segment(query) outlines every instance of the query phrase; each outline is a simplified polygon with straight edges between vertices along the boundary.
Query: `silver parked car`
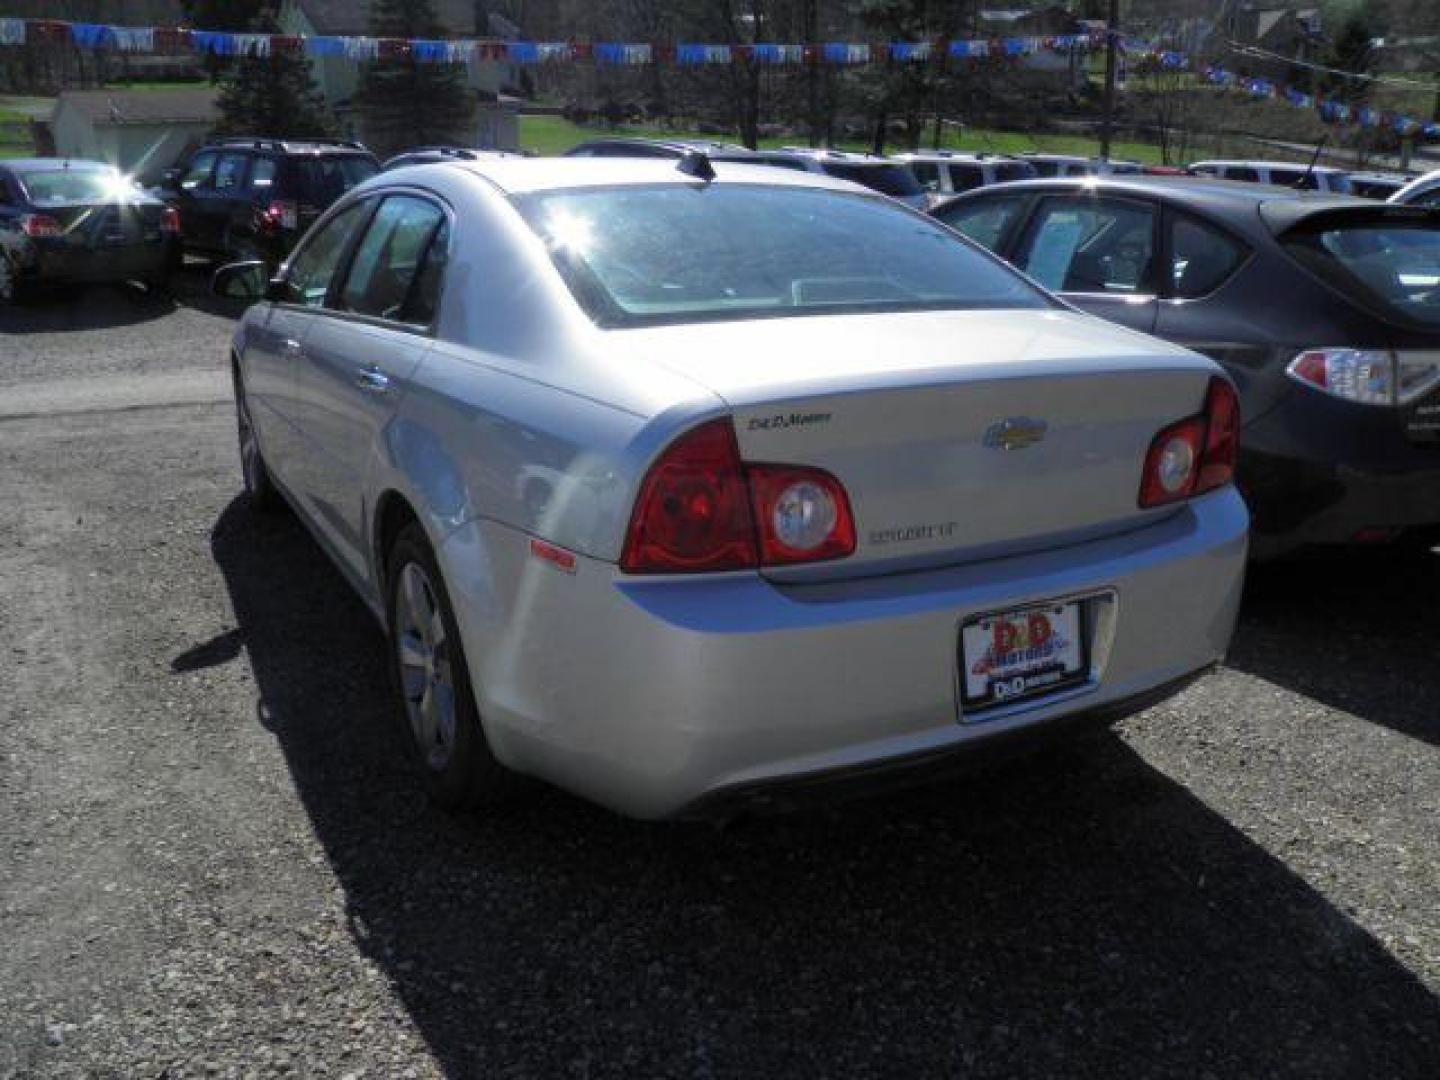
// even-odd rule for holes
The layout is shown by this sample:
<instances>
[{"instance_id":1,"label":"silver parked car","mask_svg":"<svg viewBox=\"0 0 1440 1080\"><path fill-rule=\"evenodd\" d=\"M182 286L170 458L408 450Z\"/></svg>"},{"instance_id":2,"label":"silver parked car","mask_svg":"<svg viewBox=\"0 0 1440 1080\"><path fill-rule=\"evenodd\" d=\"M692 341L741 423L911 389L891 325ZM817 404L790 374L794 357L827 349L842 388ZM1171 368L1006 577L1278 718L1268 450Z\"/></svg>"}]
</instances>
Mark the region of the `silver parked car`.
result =
<instances>
[{"instance_id":1,"label":"silver parked car","mask_svg":"<svg viewBox=\"0 0 1440 1080\"><path fill-rule=\"evenodd\" d=\"M681 160L534 159L427 165L385 173L346 195L317 223L236 329L232 357L245 485L254 503L288 500L387 629L403 709L432 790L446 804L475 805L501 793L511 773L533 774L636 817L715 813L826 781L863 783L1128 713L1161 699L1221 658L1233 628L1246 553L1247 513L1231 482L1238 423L1233 387L1209 359L1072 311L948 228L846 181L690 156ZM242 291L253 264L221 269L217 290Z\"/></svg>"}]
</instances>

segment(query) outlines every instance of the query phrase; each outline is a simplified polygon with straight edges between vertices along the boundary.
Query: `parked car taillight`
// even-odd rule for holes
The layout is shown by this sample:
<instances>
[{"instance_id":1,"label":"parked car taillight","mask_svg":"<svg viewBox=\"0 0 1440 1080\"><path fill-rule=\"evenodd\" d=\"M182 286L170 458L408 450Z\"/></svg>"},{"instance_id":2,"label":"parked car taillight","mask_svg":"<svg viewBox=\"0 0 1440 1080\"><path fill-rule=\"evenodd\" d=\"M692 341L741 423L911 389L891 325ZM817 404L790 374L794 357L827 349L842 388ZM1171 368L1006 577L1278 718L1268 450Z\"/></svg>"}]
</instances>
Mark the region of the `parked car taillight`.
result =
<instances>
[{"instance_id":1,"label":"parked car taillight","mask_svg":"<svg viewBox=\"0 0 1440 1080\"><path fill-rule=\"evenodd\" d=\"M284 200L274 200L260 213L260 227L262 231L272 234L284 229L294 229L298 227L299 215L299 208L296 202Z\"/></svg>"},{"instance_id":2,"label":"parked car taillight","mask_svg":"<svg viewBox=\"0 0 1440 1080\"><path fill-rule=\"evenodd\" d=\"M181 231L181 222L179 211L172 207L166 207L161 210L159 222L160 231L166 234L179 235Z\"/></svg>"},{"instance_id":3,"label":"parked car taillight","mask_svg":"<svg viewBox=\"0 0 1440 1080\"><path fill-rule=\"evenodd\" d=\"M855 550L855 531L847 494L837 479L822 470L780 465L751 465L744 468L759 536L761 564L780 565L842 558Z\"/></svg>"},{"instance_id":4,"label":"parked car taillight","mask_svg":"<svg viewBox=\"0 0 1440 1080\"><path fill-rule=\"evenodd\" d=\"M1357 403L1387 406L1406 405L1440 385L1440 356L1432 352L1412 353L1332 347L1307 349L1296 356L1286 368L1286 373L1301 383L1341 399Z\"/></svg>"},{"instance_id":5,"label":"parked car taillight","mask_svg":"<svg viewBox=\"0 0 1440 1080\"><path fill-rule=\"evenodd\" d=\"M1162 430L1153 440L1145 460L1139 499L1141 509L1161 506L1203 494L1232 482L1238 453L1240 421L1238 397L1229 381L1213 377L1208 388L1204 412L1176 423Z\"/></svg>"},{"instance_id":6,"label":"parked car taillight","mask_svg":"<svg viewBox=\"0 0 1440 1080\"><path fill-rule=\"evenodd\" d=\"M619 564L628 573L675 573L732 570L834 559L850 554L855 549L855 529L847 495L838 480L823 471L804 467L767 464L747 466L741 461L732 422L725 417L702 424L673 442L651 467L640 488Z\"/></svg>"},{"instance_id":7,"label":"parked car taillight","mask_svg":"<svg viewBox=\"0 0 1440 1080\"><path fill-rule=\"evenodd\" d=\"M38 238L59 236L62 232L62 227L56 219L48 215L42 214L29 214L20 218L21 230L28 236Z\"/></svg>"}]
</instances>

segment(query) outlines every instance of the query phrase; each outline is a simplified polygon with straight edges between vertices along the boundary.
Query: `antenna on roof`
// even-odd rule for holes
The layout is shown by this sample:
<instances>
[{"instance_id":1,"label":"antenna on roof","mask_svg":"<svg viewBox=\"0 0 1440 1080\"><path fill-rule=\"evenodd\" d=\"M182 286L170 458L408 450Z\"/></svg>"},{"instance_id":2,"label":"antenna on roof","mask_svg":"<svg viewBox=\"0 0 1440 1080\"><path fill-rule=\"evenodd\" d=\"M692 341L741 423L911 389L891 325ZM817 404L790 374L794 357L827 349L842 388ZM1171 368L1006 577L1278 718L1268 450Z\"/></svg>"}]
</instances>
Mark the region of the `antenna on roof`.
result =
<instances>
[{"instance_id":1,"label":"antenna on roof","mask_svg":"<svg viewBox=\"0 0 1440 1080\"><path fill-rule=\"evenodd\" d=\"M687 149L681 156L676 167L682 173L708 183L714 179L716 175L713 165L708 157L704 152L694 149Z\"/></svg>"},{"instance_id":2,"label":"antenna on roof","mask_svg":"<svg viewBox=\"0 0 1440 1080\"><path fill-rule=\"evenodd\" d=\"M1305 188L1309 181L1318 161L1320 155L1328 140L1329 134L1325 133L1317 144L1311 159L1304 174L1295 186L1298 188Z\"/></svg>"}]
</instances>

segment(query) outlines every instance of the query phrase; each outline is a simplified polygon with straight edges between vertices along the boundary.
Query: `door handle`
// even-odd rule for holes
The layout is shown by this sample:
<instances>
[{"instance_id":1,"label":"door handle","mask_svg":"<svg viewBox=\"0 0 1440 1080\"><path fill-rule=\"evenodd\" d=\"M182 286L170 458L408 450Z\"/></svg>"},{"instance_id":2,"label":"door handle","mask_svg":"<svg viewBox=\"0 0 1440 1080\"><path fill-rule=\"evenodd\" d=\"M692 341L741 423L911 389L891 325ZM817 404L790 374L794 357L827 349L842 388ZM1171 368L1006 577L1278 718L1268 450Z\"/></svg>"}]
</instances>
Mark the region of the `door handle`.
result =
<instances>
[{"instance_id":1,"label":"door handle","mask_svg":"<svg viewBox=\"0 0 1440 1080\"><path fill-rule=\"evenodd\" d=\"M377 367L372 365L358 370L355 381L357 386L362 390L373 393L386 393L390 388L390 378Z\"/></svg>"},{"instance_id":2,"label":"door handle","mask_svg":"<svg viewBox=\"0 0 1440 1080\"><path fill-rule=\"evenodd\" d=\"M299 356L303 351L301 343L295 339L288 338L283 340L282 345L282 349L286 355L293 356Z\"/></svg>"}]
</instances>

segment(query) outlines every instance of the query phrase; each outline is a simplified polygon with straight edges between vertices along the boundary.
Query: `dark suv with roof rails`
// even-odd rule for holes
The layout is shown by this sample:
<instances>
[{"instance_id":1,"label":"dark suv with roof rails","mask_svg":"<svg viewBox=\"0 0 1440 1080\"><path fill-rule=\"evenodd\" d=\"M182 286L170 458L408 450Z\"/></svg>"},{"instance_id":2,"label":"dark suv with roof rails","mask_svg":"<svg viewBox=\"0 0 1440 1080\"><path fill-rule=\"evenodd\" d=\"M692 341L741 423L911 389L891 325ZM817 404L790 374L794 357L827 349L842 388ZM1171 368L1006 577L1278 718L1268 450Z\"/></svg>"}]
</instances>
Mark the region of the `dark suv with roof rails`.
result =
<instances>
[{"instance_id":1,"label":"dark suv with roof rails","mask_svg":"<svg viewBox=\"0 0 1440 1080\"><path fill-rule=\"evenodd\" d=\"M258 258L275 267L315 220L341 195L381 170L377 159L359 142L315 139L232 138L209 142L178 167L165 172L165 194L180 213L185 251L225 261Z\"/></svg>"}]
</instances>

